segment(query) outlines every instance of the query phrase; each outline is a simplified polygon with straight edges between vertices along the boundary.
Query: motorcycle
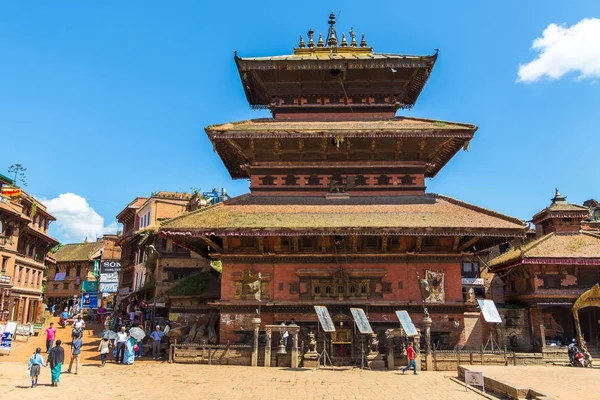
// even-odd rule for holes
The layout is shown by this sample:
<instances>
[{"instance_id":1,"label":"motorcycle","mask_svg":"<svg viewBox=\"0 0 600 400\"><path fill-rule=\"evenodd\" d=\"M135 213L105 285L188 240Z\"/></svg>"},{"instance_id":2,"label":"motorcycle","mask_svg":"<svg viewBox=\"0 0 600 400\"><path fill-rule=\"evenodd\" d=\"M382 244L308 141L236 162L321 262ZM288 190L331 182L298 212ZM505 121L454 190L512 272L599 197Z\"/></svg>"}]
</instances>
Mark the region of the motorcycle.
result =
<instances>
[{"instance_id":1,"label":"motorcycle","mask_svg":"<svg viewBox=\"0 0 600 400\"><path fill-rule=\"evenodd\" d=\"M581 351L577 351L574 355L572 360L570 361L570 365L574 367L591 367L591 357L585 357L583 353Z\"/></svg>"}]
</instances>

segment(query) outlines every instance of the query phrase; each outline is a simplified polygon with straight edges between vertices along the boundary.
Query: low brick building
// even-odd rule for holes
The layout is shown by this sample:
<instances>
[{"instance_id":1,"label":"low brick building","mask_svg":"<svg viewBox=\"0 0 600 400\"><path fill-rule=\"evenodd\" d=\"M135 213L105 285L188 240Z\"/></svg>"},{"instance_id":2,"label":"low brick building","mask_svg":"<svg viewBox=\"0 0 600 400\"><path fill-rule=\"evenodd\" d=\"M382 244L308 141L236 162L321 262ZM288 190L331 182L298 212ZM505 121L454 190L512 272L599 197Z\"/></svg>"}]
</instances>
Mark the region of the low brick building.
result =
<instances>
[{"instance_id":1,"label":"low brick building","mask_svg":"<svg viewBox=\"0 0 600 400\"><path fill-rule=\"evenodd\" d=\"M97 281L97 274L98 264L102 256L103 248L103 239L99 239L94 242L87 242L68 244L61 246L54 255L56 262L56 266L49 269L47 285L45 296L49 305L55 305L57 310L68 308L80 303L82 292L82 283L85 281Z\"/></svg>"}]
</instances>

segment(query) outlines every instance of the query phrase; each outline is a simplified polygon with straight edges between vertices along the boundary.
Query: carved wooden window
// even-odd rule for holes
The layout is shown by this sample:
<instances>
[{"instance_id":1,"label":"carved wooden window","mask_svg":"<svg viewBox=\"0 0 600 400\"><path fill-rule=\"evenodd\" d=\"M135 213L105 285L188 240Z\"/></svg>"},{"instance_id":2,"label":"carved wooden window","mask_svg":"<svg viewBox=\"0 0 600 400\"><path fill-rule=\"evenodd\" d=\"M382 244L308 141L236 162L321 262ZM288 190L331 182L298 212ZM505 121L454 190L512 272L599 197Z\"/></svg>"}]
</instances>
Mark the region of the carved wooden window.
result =
<instances>
[{"instance_id":1,"label":"carved wooden window","mask_svg":"<svg viewBox=\"0 0 600 400\"><path fill-rule=\"evenodd\" d=\"M298 294L299 292L299 283L295 282L294 283L290 283L290 294Z\"/></svg>"},{"instance_id":2,"label":"carved wooden window","mask_svg":"<svg viewBox=\"0 0 600 400\"><path fill-rule=\"evenodd\" d=\"M392 291L392 286L391 282L382 282L382 292L385 293L391 293Z\"/></svg>"},{"instance_id":3,"label":"carved wooden window","mask_svg":"<svg viewBox=\"0 0 600 400\"><path fill-rule=\"evenodd\" d=\"M349 291L351 295L357 294L356 293L356 287L355 285L351 285Z\"/></svg>"},{"instance_id":4,"label":"carved wooden window","mask_svg":"<svg viewBox=\"0 0 600 400\"><path fill-rule=\"evenodd\" d=\"M384 174L381 174L377 179L377 185L389 185L390 183L390 177Z\"/></svg>"},{"instance_id":5,"label":"carved wooden window","mask_svg":"<svg viewBox=\"0 0 600 400\"><path fill-rule=\"evenodd\" d=\"M246 237L242 236L241 238L240 236L240 248L245 249L253 249L257 247L256 241L256 237Z\"/></svg>"},{"instance_id":6,"label":"carved wooden window","mask_svg":"<svg viewBox=\"0 0 600 400\"><path fill-rule=\"evenodd\" d=\"M598 270L594 269L586 269L580 268L578 272L578 286L582 288L589 288L596 284L600 282Z\"/></svg>"},{"instance_id":7,"label":"carved wooden window","mask_svg":"<svg viewBox=\"0 0 600 400\"><path fill-rule=\"evenodd\" d=\"M344 287L344 286L339 285L337 288L337 293L338 295L342 295L343 296L345 292Z\"/></svg>"},{"instance_id":8,"label":"carved wooden window","mask_svg":"<svg viewBox=\"0 0 600 400\"><path fill-rule=\"evenodd\" d=\"M283 252L290 252L291 250L291 241L289 237L285 237L285 236L280 238L280 250Z\"/></svg>"},{"instance_id":9,"label":"carved wooden window","mask_svg":"<svg viewBox=\"0 0 600 400\"><path fill-rule=\"evenodd\" d=\"M321 179L323 179L315 174L311 174L307 179L307 184L311 186L316 186L321 185Z\"/></svg>"},{"instance_id":10,"label":"carved wooden window","mask_svg":"<svg viewBox=\"0 0 600 400\"><path fill-rule=\"evenodd\" d=\"M318 249L318 238L314 236L302 236L300 240L301 250L304 251L313 251Z\"/></svg>"},{"instance_id":11,"label":"carved wooden window","mask_svg":"<svg viewBox=\"0 0 600 400\"><path fill-rule=\"evenodd\" d=\"M66 274L64 274L68 277L69 277L71 272L71 268L72 267L68 266L66 268Z\"/></svg>"},{"instance_id":12,"label":"carved wooden window","mask_svg":"<svg viewBox=\"0 0 600 400\"><path fill-rule=\"evenodd\" d=\"M298 185L297 180L298 182L298 177L297 177L294 175L290 174L285 177L285 179L284 184L289 186Z\"/></svg>"},{"instance_id":13,"label":"carved wooden window","mask_svg":"<svg viewBox=\"0 0 600 400\"><path fill-rule=\"evenodd\" d=\"M69 288L69 283L63 283L63 290L68 290Z\"/></svg>"},{"instance_id":14,"label":"carved wooden window","mask_svg":"<svg viewBox=\"0 0 600 400\"><path fill-rule=\"evenodd\" d=\"M361 174L360 174L356 177L355 184L357 186L366 186L367 184L367 178L365 178L365 176Z\"/></svg>"},{"instance_id":15,"label":"carved wooden window","mask_svg":"<svg viewBox=\"0 0 600 400\"><path fill-rule=\"evenodd\" d=\"M279 290L279 291L283 291L284 287L284 283L280 282L278 286Z\"/></svg>"},{"instance_id":16,"label":"carved wooden window","mask_svg":"<svg viewBox=\"0 0 600 400\"><path fill-rule=\"evenodd\" d=\"M360 290L361 294L367 294L367 289L366 285L362 284L364 285L361 285Z\"/></svg>"},{"instance_id":17,"label":"carved wooden window","mask_svg":"<svg viewBox=\"0 0 600 400\"><path fill-rule=\"evenodd\" d=\"M319 98L315 96L310 96L305 98L306 102L306 104L315 105L320 104Z\"/></svg>"},{"instance_id":18,"label":"carved wooden window","mask_svg":"<svg viewBox=\"0 0 600 400\"><path fill-rule=\"evenodd\" d=\"M275 185L275 181L276 179L274 176L268 175L260 178L258 178L262 181L261 184L264 185Z\"/></svg>"},{"instance_id":19,"label":"carved wooden window","mask_svg":"<svg viewBox=\"0 0 600 400\"><path fill-rule=\"evenodd\" d=\"M405 175L400 178L401 185L415 185L415 178L409 175Z\"/></svg>"},{"instance_id":20,"label":"carved wooden window","mask_svg":"<svg viewBox=\"0 0 600 400\"><path fill-rule=\"evenodd\" d=\"M321 290L320 285L319 287L318 285L314 287L314 294L317 295L321 293Z\"/></svg>"},{"instance_id":21,"label":"carved wooden window","mask_svg":"<svg viewBox=\"0 0 600 400\"><path fill-rule=\"evenodd\" d=\"M362 245L363 249L368 250L375 250L379 248L380 241L380 237L378 236L363 236L362 239Z\"/></svg>"},{"instance_id":22,"label":"carved wooden window","mask_svg":"<svg viewBox=\"0 0 600 400\"><path fill-rule=\"evenodd\" d=\"M331 288L331 286L327 285L325 288L325 292L326 294L330 294L332 293Z\"/></svg>"},{"instance_id":23,"label":"carved wooden window","mask_svg":"<svg viewBox=\"0 0 600 400\"><path fill-rule=\"evenodd\" d=\"M436 250L439 248L440 244L440 238L435 236L424 236L422 242L422 249L427 250Z\"/></svg>"},{"instance_id":24,"label":"carved wooden window","mask_svg":"<svg viewBox=\"0 0 600 400\"><path fill-rule=\"evenodd\" d=\"M548 289L558 289L561 287L561 283L563 276L564 275L547 275L543 277L544 285L544 287Z\"/></svg>"}]
</instances>

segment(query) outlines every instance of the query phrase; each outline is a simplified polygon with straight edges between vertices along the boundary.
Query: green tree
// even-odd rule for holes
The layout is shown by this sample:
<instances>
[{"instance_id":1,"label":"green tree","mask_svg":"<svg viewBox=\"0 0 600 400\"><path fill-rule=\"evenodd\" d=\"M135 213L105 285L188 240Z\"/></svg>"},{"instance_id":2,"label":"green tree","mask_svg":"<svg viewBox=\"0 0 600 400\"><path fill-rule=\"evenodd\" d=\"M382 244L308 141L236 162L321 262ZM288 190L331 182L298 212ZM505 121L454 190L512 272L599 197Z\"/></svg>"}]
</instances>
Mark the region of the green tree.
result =
<instances>
[{"instance_id":1,"label":"green tree","mask_svg":"<svg viewBox=\"0 0 600 400\"><path fill-rule=\"evenodd\" d=\"M28 170L20 164L17 163L10 166L9 165L8 171L10 174L14 174L14 183L16 186L27 186L26 177L25 171ZM20 185L19 184L20 181Z\"/></svg>"}]
</instances>

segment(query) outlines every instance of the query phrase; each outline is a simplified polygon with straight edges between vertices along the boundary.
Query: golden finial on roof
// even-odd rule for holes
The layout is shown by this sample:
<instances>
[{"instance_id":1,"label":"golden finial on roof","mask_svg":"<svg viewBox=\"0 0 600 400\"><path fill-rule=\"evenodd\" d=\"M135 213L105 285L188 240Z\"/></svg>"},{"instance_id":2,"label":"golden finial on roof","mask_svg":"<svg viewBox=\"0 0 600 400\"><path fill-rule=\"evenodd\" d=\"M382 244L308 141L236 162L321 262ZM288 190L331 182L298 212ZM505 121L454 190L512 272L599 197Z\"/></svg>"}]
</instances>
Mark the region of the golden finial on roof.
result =
<instances>
[{"instance_id":1,"label":"golden finial on roof","mask_svg":"<svg viewBox=\"0 0 600 400\"><path fill-rule=\"evenodd\" d=\"M305 47L305 43L302 35L300 33L300 40L298 48L299 46L299 48L303 48Z\"/></svg>"},{"instance_id":2,"label":"golden finial on roof","mask_svg":"<svg viewBox=\"0 0 600 400\"><path fill-rule=\"evenodd\" d=\"M321 33L320 32L317 44L317 47L324 47L324 43L323 38Z\"/></svg>"},{"instance_id":3,"label":"golden finial on roof","mask_svg":"<svg viewBox=\"0 0 600 400\"><path fill-rule=\"evenodd\" d=\"M352 26L350 29L351 42L350 46L353 47L357 47L356 34Z\"/></svg>"},{"instance_id":4,"label":"golden finial on roof","mask_svg":"<svg viewBox=\"0 0 600 400\"><path fill-rule=\"evenodd\" d=\"M365 37L365 36L366 35L362 34L361 42L360 43L360 47L367 47L367 43Z\"/></svg>"},{"instance_id":5,"label":"golden finial on roof","mask_svg":"<svg viewBox=\"0 0 600 400\"><path fill-rule=\"evenodd\" d=\"M342 34L341 47L347 47L348 45L345 34L343 32Z\"/></svg>"},{"instance_id":6,"label":"golden finial on roof","mask_svg":"<svg viewBox=\"0 0 600 400\"><path fill-rule=\"evenodd\" d=\"M337 37L335 29L335 15L333 11L332 11L329 17L328 25L329 23L329 25L327 45L330 46L336 46L337 44Z\"/></svg>"},{"instance_id":7,"label":"golden finial on roof","mask_svg":"<svg viewBox=\"0 0 600 400\"><path fill-rule=\"evenodd\" d=\"M309 48L313 48L314 46L314 41L313 39L314 35L314 31L311 29L309 29L308 34L307 32L309 41L308 42L308 46Z\"/></svg>"}]
</instances>

